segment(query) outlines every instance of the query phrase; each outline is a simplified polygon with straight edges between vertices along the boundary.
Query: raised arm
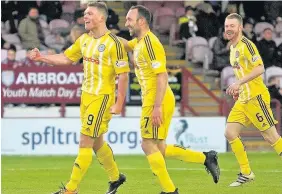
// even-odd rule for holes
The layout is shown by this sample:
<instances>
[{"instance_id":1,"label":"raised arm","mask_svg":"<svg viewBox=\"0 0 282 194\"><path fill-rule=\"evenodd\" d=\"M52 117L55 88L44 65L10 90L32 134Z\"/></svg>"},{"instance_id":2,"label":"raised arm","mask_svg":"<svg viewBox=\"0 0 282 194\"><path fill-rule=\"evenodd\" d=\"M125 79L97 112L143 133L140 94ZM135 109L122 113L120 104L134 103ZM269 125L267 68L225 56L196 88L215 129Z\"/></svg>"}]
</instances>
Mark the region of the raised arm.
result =
<instances>
[{"instance_id":1,"label":"raised arm","mask_svg":"<svg viewBox=\"0 0 282 194\"><path fill-rule=\"evenodd\" d=\"M72 65L74 61L75 62L78 61L82 56L80 45L81 38L82 37L78 38L74 44L67 49L64 53L52 55L42 55L38 49L36 48L31 51L29 55L29 58L32 60L46 63L52 65L62 66L67 65Z\"/></svg>"},{"instance_id":2,"label":"raised arm","mask_svg":"<svg viewBox=\"0 0 282 194\"><path fill-rule=\"evenodd\" d=\"M72 65L73 61L66 57L64 53L51 55L42 55L38 49L36 48L32 50L29 55L29 58L34 61L43 62L52 65L64 66L65 65Z\"/></svg>"}]
</instances>

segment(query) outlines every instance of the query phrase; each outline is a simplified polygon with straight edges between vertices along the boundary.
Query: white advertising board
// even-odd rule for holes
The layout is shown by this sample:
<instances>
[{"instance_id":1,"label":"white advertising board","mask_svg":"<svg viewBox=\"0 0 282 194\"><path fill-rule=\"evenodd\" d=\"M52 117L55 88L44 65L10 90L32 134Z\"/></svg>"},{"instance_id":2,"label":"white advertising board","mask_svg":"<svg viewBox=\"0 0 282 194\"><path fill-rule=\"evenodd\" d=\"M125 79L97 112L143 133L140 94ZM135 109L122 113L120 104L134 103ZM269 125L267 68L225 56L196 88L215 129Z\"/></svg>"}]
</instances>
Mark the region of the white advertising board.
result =
<instances>
[{"instance_id":1,"label":"white advertising board","mask_svg":"<svg viewBox=\"0 0 282 194\"><path fill-rule=\"evenodd\" d=\"M80 126L80 120L75 118L37 119L7 119L3 118L1 124L1 140L2 154L7 155L76 155L78 150ZM226 152L226 141L224 137L225 118L221 117L207 118L184 118L178 117L173 119L170 127L170 131L167 139L167 143L172 144L180 144L185 147L189 147L199 151L206 151L213 149L219 152ZM141 143L141 134L139 128L139 118L113 118L110 123L108 132L105 136L105 140L110 144L115 154L143 154L140 143Z\"/></svg>"}]
</instances>

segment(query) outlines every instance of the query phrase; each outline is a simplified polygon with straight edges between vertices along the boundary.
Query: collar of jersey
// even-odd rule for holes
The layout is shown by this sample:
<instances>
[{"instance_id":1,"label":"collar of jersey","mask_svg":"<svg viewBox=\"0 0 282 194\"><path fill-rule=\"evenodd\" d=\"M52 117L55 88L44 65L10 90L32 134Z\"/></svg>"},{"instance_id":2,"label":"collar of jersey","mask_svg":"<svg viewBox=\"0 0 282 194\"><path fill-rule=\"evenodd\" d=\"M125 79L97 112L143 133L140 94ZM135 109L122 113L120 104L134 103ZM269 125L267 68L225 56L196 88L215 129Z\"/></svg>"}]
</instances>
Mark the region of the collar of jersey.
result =
<instances>
[{"instance_id":1,"label":"collar of jersey","mask_svg":"<svg viewBox=\"0 0 282 194\"><path fill-rule=\"evenodd\" d=\"M148 30L146 34L139 40L137 38L137 42L139 42L145 38L143 37L145 37L152 31Z\"/></svg>"},{"instance_id":2,"label":"collar of jersey","mask_svg":"<svg viewBox=\"0 0 282 194\"><path fill-rule=\"evenodd\" d=\"M240 39L234 47L233 45L233 48L237 48L235 47L241 42L243 38L244 38L246 37L242 35L241 39Z\"/></svg>"},{"instance_id":3,"label":"collar of jersey","mask_svg":"<svg viewBox=\"0 0 282 194\"><path fill-rule=\"evenodd\" d=\"M105 36L106 35L110 34L111 32L109 29L106 33L101 36L97 38L96 38L92 35L90 34L91 32L88 33L88 37L89 36L97 40L98 39L99 39Z\"/></svg>"}]
</instances>

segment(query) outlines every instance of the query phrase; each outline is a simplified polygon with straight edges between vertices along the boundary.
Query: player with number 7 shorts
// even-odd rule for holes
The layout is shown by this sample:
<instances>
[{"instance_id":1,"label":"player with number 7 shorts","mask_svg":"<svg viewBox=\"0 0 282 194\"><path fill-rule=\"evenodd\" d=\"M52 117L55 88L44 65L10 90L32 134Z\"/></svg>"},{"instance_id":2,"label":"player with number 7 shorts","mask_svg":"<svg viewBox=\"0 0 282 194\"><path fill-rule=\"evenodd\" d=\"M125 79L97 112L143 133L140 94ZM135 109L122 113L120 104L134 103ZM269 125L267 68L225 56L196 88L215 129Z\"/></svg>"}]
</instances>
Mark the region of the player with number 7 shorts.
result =
<instances>
[{"instance_id":1,"label":"player with number 7 shorts","mask_svg":"<svg viewBox=\"0 0 282 194\"><path fill-rule=\"evenodd\" d=\"M126 17L126 22L125 26L129 29L131 36L135 37L134 39L128 42L123 39L127 51L133 51L133 59L135 68L135 72L142 90L142 115L140 119L140 125L142 137L142 148L147 157L147 159L154 174L158 179L162 188L162 194L178 194L179 192L172 181L167 171L165 160L164 158L172 158L183 161L197 163L205 165L207 170L212 173L211 174L215 183L217 183L219 179L219 168L217 160L217 154L215 151L203 152L199 152L187 149L179 145L167 145L165 141L167 137L171 120L174 113L175 105L175 97L168 83L168 75L166 69L166 57L164 49L158 38L150 31L149 27L151 19L151 14L146 7L140 5L131 7Z\"/></svg>"}]
</instances>

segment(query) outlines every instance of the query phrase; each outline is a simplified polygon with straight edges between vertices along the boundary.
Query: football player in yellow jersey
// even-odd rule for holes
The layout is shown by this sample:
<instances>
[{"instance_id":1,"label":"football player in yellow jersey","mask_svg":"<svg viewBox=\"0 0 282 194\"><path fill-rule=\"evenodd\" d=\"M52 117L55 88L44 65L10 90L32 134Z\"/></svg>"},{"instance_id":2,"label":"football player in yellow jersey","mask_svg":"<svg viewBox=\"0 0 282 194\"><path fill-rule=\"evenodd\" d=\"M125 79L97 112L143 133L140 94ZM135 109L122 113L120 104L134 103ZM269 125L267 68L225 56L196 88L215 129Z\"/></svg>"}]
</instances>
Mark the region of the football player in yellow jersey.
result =
<instances>
[{"instance_id":1,"label":"football player in yellow jersey","mask_svg":"<svg viewBox=\"0 0 282 194\"><path fill-rule=\"evenodd\" d=\"M240 172L236 181L229 185L233 187L239 186L250 181L254 180L255 176L251 170L245 149L239 135L242 128L247 127L252 124L259 130L264 138L276 151L282 157L282 140L276 130L275 125L277 122L274 118L270 106L270 95L263 81L262 75L265 71L262 59L254 43L252 42L242 35L242 17L235 13L232 14L228 15L225 21L225 32L229 41L231 41L230 56L230 62L234 70L237 80L236 82L229 86L226 92L237 100L228 117L225 134L226 138L227 138L240 166L241 172Z\"/></svg>"},{"instance_id":2,"label":"football player in yellow jersey","mask_svg":"<svg viewBox=\"0 0 282 194\"><path fill-rule=\"evenodd\" d=\"M121 112L125 97L128 81L128 72L130 71L128 63L128 58L123 45L118 38L109 31L106 26L106 22L108 14L107 6L103 3L90 3L85 11L84 15L85 27L89 32L84 34L77 39L75 43L62 54L45 56L41 55L38 49L33 49L30 55L31 59L54 65L69 65L83 57L84 75L80 108L81 112L81 121L82 125L79 148L79 152L74 164L70 180L65 186L54 194L74 194L78 193L78 186L92 161L93 150L99 161L109 176L110 182L109 189L106 194L115 194L119 186L125 182L126 178L123 174L120 174L111 149L109 145L103 140L103 134L107 132L108 128L108 124L113 114L118 114ZM117 100L115 104L115 79L117 75L119 76Z\"/></svg>"},{"instance_id":3,"label":"football player in yellow jersey","mask_svg":"<svg viewBox=\"0 0 282 194\"><path fill-rule=\"evenodd\" d=\"M129 28L131 36L135 37L134 39L128 42L123 39L125 46L128 51L133 51L133 59L135 67L135 72L142 90L142 115L140 121L140 125L142 137L142 148L146 155L149 163L154 174L157 176L163 190L161 194L178 194L178 191L175 187L167 171L164 157L172 158L188 162L200 163L205 165L207 169L212 175L215 183L217 183L219 178L219 169L217 159L217 153L213 151L207 152L198 152L187 149L177 145L166 145L165 141L167 137L170 123L174 113L175 103L174 95L168 83L168 75L166 69L166 57L164 49L157 37L150 31L149 27L151 19L151 15L146 7L138 5L131 8L126 17L126 22L125 26Z\"/></svg>"}]
</instances>

